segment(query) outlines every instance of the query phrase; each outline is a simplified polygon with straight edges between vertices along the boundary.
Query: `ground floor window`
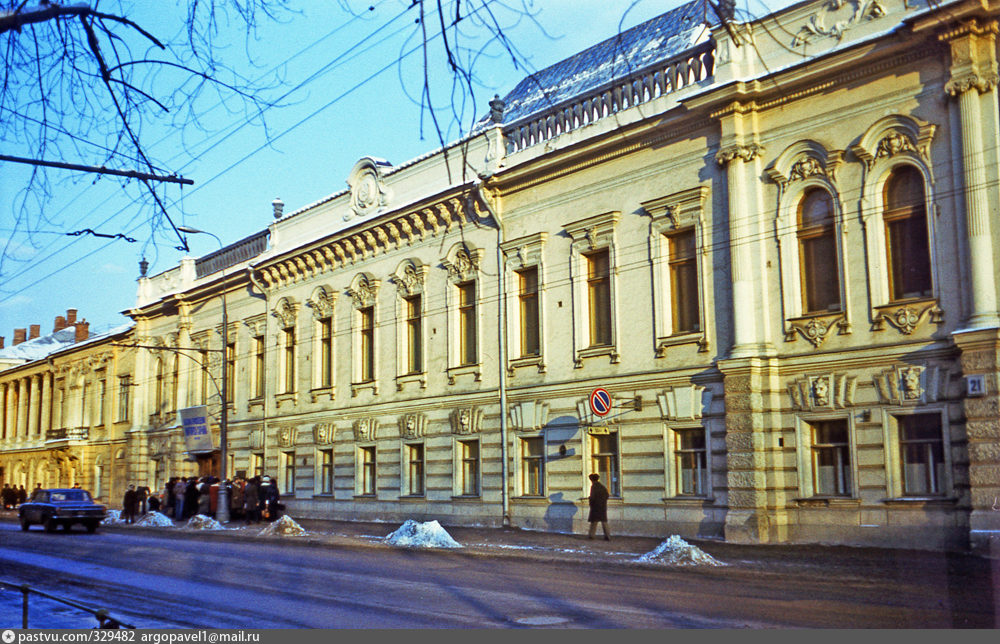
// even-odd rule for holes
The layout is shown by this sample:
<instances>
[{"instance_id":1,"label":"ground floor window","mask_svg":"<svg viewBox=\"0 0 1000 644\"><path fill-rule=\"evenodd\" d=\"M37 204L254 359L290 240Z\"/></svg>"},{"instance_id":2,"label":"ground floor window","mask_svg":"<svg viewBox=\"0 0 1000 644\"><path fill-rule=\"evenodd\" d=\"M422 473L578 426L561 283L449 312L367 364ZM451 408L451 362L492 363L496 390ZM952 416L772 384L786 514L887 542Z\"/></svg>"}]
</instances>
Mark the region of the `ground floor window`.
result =
<instances>
[{"instance_id":1,"label":"ground floor window","mask_svg":"<svg viewBox=\"0 0 1000 644\"><path fill-rule=\"evenodd\" d=\"M264 477L264 457L263 453L252 453L250 461L250 469L253 476Z\"/></svg>"},{"instance_id":2,"label":"ground floor window","mask_svg":"<svg viewBox=\"0 0 1000 644\"><path fill-rule=\"evenodd\" d=\"M376 450L375 446L358 447L359 478L358 483L358 494L366 496L376 496L377 467L376 460Z\"/></svg>"},{"instance_id":3,"label":"ground floor window","mask_svg":"<svg viewBox=\"0 0 1000 644\"><path fill-rule=\"evenodd\" d=\"M605 434L594 434L590 435L591 455L591 473L599 474L602 482L608 489L612 496L621 496L619 447L618 442L618 432L609 432Z\"/></svg>"},{"instance_id":4,"label":"ground floor window","mask_svg":"<svg viewBox=\"0 0 1000 644\"><path fill-rule=\"evenodd\" d=\"M460 494L466 496L479 496L480 492L479 478L480 474L480 446L478 440L465 440L458 443L458 451L460 458L459 478L460 482Z\"/></svg>"},{"instance_id":5,"label":"ground floor window","mask_svg":"<svg viewBox=\"0 0 1000 644\"><path fill-rule=\"evenodd\" d=\"M851 496L853 487L852 482L848 430L848 423L845 419L810 422L814 494L820 496Z\"/></svg>"},{"instance_id":6,"label":"ground floor window","mask_svg":"<svg viewBox=\"0 0 1000 644\"><path fill-rule=\"evenodd\" d=\"M706 496L709 491L707 461L706 438L704 428L695 428L674 430L674 459L676 483L676 491L678 495L697 496Z\"/></svg>"},{"instance_id":7,"label":"ground floor window","mask_svg":"<svg viewBox=\"0 0 1000 644\"><path fill-rule=\"evenodd\" d=\"M424 446L421 442L417 444L408 444L404 446L404 451L406 462L405 486L404 493L413 496L423 496L425 491L424 482Z\"/></svg>"},{"instance_id":8,"label":"ground floor window","mask_svg":"<svg viewBox=\"0 0 1000 644\"><path fill-rule=\"evenodd\" d=\"M283 488L285 495L294 496L295 490L295 451L282 452Z\"/></svg>"},{"instance_id":9,"label":"ground floor window","mask_svg":"<svg viewBox=\"0 0 1000 644\"><path fill-rule=\"evenodd\" d=\"M333 462L333 449L325 449L319 451L319 493L323 495L333 495L333 475L334 471Z\"/></svg>"},{"instance_id":10,"label":"ground floor window","mask_svg":"<svg viewBox=\"0 0 1000 644\"><path fill-rule=\"evenodd\" d=\"M944 490L945 468L944 449L940 414L918 414L897 417L903 486L903 495L908 496L935 495L942 494Z\"/></svg>"},{"instance_id":11,"label":"ground floor window","mask_svg":"<svg viewBox=\"0 0 1000 644\"><path fill-rule=\"evenodd\" d=\"M526 496L544 496L544 470L545 466L544 451L544 437L539 437L521 438L521 472L522 494Z\"/></svg>"}]
</instances>

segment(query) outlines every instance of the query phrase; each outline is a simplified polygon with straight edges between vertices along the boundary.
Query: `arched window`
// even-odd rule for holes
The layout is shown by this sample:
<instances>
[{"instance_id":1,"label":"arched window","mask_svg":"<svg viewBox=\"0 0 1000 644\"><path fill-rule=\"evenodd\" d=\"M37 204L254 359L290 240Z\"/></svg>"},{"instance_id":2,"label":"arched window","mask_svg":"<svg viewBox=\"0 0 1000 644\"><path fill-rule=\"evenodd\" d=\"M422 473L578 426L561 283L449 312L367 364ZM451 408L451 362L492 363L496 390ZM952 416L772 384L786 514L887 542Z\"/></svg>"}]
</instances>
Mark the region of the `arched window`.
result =
<instances>
[{"instance_id":1,"label":"arched window","mask_svg":"<svg viewBox=\"0 0 1000 644\"><path fill-rule=\"evenodd\" d=\"M829 192L821 188L809 188L799 203L797 216L799 256L803 313L815 313L841 309L840 273L837 258L833 202Z\"/></svg>"},{"instance_id":2,"label":"arched window","mask_svg":"<svg viewBox=\"0 0 1000 644\"><path fill-rule=\"evenodd\" d=\"M161 359L157 361L156 372L155 396L154 413L161 413L164 399L164 392L165 382L163 360Z\"/></svg>"},{"instance_id":3,"label":"arched window","mask_svg":"<svg viewBox=\"0 0 1000 644\"><path fill-rule=\"evenodd\" d=\"M929 245L923 176L914 166L904 165L893 170L883 188L884 217L886 236L886 247L889 270L889 292L891 301L928 296L932 289Z\"/></svg>"}]
</instances>

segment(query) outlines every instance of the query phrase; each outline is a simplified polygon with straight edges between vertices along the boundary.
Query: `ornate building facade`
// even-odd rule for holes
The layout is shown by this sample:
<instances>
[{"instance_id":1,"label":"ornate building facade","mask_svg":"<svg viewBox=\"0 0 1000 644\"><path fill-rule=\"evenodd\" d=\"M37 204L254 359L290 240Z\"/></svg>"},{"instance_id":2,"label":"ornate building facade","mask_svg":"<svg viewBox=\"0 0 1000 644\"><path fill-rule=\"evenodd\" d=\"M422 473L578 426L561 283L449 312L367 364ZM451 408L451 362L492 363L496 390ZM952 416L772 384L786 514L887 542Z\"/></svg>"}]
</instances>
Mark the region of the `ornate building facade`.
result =
<instances>
[{"instance_id":1,"label":"ornate building facade","mask_svg":"<svg viewBox=\"0 0 1000 644\"><path fill-rule=\"evenodd\" d=\"M401 166L366 156L350 172L347 189L285 215L278 205L269 228L211 255L140 280L135 319L135 400L129 446L134 478L156 479L215 468L212 455L185 455L175 409L205 403L217 414L221 360L229 366L228 471L275 476L292 515L367 520L437 519L446 523L501 524L556 531L583 529L589 473L599 472L612 492L608 518L620 533L719 537L741 542L824 542L941 548L994 543L1000 534L1000 425L998 421L998 233L989 214L1000 210L996 2L803 2L751 23L721 22L704 1L695 0L528 78L493 108L474 135ZM589 397L598 386L610 393L613 409L604 418L591 411Z\"/></svg>"}]
</instances>

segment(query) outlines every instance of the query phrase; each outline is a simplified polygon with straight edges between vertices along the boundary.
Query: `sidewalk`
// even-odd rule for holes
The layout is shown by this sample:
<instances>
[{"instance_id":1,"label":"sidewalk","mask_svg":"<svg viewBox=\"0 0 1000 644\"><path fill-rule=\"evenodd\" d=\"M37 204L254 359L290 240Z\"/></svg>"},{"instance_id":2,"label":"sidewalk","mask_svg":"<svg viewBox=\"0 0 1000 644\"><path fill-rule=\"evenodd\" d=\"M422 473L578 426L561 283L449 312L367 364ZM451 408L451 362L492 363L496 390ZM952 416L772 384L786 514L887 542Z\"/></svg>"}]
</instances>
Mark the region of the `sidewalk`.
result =
<instances>
[{"instance_id":1,"label":"sidewalk","mask_svg":"<svg viewBox=\"0 0 1000 644\"><path fill-rule=\"evenodd\" d=\"M879 570L896 575L899 571L939 568L944 565L956 572L967 571L991 574L1000 581L1000 552L990 558L970 553L909 550L813 544L752 545L728 543L716 540L690 538L685 540L721 562L729 569L763 572L836 573L842 575L867 577ZM588 540L587 535L544 532L507 528L445 526L444 530L463 547L461 552L471 555L537 558L547 560L585 561L589 564L624 565L658 565L638 563L638 557L653 550L671 535L665 533L662 538L627 536L613 536L612 541L604 541L600 529L594 540ZM242 521L232 521L225 531L185 529L186 522L175 522L174 528L133 526L121 524L102 526L101 531L121 533L133 532L200 539L283 541L305 545L336 547L392 548L384 538L401 526L400 522L378 523L312 519L294 519L308 534L300 536L269 536L260 534L269 524L264 522L248 526ZM0 520L16 523L16 512L0 511ZM83 532L78 525L74 530Z\"/></svg>"}]
</instances>

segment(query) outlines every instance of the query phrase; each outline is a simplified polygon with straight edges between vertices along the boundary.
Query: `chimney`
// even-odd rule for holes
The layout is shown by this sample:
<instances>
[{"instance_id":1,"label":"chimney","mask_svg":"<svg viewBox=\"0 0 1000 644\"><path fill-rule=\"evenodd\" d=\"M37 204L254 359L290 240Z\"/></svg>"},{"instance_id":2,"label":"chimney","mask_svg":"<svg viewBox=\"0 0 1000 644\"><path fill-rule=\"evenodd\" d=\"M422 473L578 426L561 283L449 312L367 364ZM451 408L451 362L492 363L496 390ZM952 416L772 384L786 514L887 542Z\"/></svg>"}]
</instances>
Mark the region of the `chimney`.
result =
<instances>
[{"instance_id":1,"label":"chimney","mask_svg":"<svg viewBox=\"0 0 1000 644\"><path fill-rule=\"evenodd\" d=\"M89 324L85 319L75 324L75 335L74 342L80 342L89 338Z\"/></svg>"},{"instance_id":2,"label":"chimney","mask_svg":"<svg viewBox=\"0 0 1000 644\"><path fill-rule=\"evenodd\" d=\"M14 332L13 345L17 345L26 341L27 329L23 328L15 329Z\"/></svg>"},{"instance_id":3,"label":"chimney","mask_svg":"<svg viewBox=\"0 0 1000 644\"><path fill-rule=\"evenodd\" d=\"M3 349L5 345L5 338L4 336L0 336L0 349Z\"/></svg>"},{"instance_id":4,"label":"chimney","mask_svg":"<svg viewBox=\"0 0 1000 644\"><path fill-rule=\"evenodd\" d=\"M71 326L76 324L77 309L67 309L66 320L67 326Z\"/></svg>"},{"instance_id":5,"label":"chimney","mask_svg":"<svg viewBox=\"0 0 1000 644\"><path fill-rule=\"evenodd\" d=\"M30 326L28 339L34 339L40 337L40 325L34 324Z\"/></svg>"},{"instance_id":6,"label":"chimney","mask_svg":"<svg viewBox=\"0 0 1000 644\"><path fill-rule=\"evenodd\" d=\"M56 316L54 326L53 332L57 332L67 327L66 321L64 316Z\"/></svg>"}]
</instances>

